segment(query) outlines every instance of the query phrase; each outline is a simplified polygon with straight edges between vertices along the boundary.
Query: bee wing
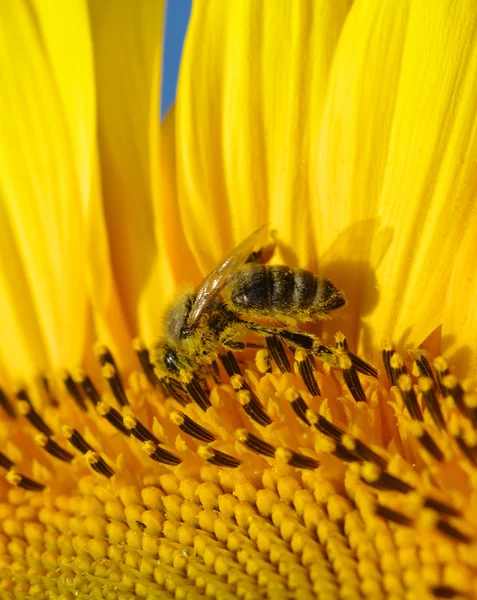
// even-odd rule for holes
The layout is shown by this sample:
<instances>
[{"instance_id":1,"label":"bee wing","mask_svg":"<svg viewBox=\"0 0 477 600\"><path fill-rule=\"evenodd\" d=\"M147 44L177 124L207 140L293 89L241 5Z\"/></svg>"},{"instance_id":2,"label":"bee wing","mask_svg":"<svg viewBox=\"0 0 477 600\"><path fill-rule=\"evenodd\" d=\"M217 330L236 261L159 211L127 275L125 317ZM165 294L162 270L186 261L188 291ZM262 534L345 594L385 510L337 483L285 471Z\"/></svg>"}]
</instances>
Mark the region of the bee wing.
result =
<instances>
[{"instance_id":1,"label":"bee wing","mask_svg":"<svg viewBox=\"0 0 477 600\"><path fill-rule=\"evenodd\" d=\"M219 266L215 269L205 278L200 287L193 305L188 315L187 324L189 327L200 318L200 316L209 303L227 284L234 275L240 266L246 263L247 259L253 251L262 233L268 227L268 223L258 229L238 245L228 252Z\"/></svg>"}]
</instances>

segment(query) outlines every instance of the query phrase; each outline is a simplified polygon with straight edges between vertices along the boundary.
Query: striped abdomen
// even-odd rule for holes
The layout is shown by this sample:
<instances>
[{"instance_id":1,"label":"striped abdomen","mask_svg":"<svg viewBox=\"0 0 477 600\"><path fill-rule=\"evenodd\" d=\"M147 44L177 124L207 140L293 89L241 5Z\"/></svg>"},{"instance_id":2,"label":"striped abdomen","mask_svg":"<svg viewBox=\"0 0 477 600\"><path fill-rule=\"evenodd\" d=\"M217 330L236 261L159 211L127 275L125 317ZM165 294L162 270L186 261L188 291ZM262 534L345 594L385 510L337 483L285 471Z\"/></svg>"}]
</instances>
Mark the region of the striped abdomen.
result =
<instances>
[{"instance_id":1,"label":"striped abdomen","mask_svg":"<svg viewBox=\"0 0 477 600\"><path fill-rule=\"evenodd\" d=\"M345 299L341 291L328 280L303 269L292 269L286 266L271 266L259 264L247 264L236 274L227 291L227 299L231 304L232 311L238 314L277 319L290 319L304 321L312 320L323 317L332 311L345 304Z\"/></svg>"}]
</instances>

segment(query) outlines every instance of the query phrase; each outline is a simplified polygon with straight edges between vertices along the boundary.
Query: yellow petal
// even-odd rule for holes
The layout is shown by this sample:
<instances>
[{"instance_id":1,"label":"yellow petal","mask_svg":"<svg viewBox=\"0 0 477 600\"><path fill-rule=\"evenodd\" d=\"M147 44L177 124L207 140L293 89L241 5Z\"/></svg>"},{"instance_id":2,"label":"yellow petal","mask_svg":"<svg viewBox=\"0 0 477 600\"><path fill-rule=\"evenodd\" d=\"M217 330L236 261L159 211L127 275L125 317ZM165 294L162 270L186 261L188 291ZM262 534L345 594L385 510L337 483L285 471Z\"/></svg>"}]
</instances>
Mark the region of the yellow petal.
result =
<instances>
[{"instance_id":1,"label":"yellow petal","mask_svg":"<svg viewBox=\"0 0 477 600\"><path fill-rule=\"evenodd\" d=\"M152 344L162 330L162 317L166 306L170 301L174 294L184 283L197 283L200 279L200 274L197 263L186 242L182 226L177 199L175 153L175 115L173 107L167 114L161 129L160 175L161 181L161 192L153 206L155 217L155 235L158 248L158 254L152 274L146 287L140 299L138 309L139 331L147 345Z\"/></svg>"},{"instance_id":2,"label":"yellow petal","mask_svg":"<svg viewBox=\"0 0 477 600\"><path fill-rule=\"evenodd\" d=\"M98 103L98 135L99 139L103 209L92 211L89 216L92 260L96 259L96 248L101 248L102 259L99 265L94 265L91 275L93 286L97 286L95 306L106 325L109 303L118 294L121 299L121 306L115 301L117 317L126 323L131 335L137 334L137 303L154 266L157 250L154 234L153 205L160 191L160 181L158 177L159 151L158 145L160 72L161 65L164 1L142 0L135 2L110 0L102 2L90 1L90 10L95 54Z\"/></svg>"},{"instance_id":3,"label":"yellow petal","mask_svg":"<svg viewBox=\"0 0 477 600\"><path fill-rule=\"evenodd\" d=\"M128 368L130 339L137 334L137 308L140 297L153 271L157 252L154 236L153 203L157 202L160 186L158 171L159 150L158 143L160 74L164 1L143 0L133 3L125 1L89 2L95 53L98 102L98 130L100 152L102 205L91 203L87 215L90 264L89 276L94 314L99 337L114 350L124 368Z\"/></svg>"},{"instance_id":4,"label":"yellow petal","mask_svg":"<svg viewBox=\"0 0 477 600\"><path fill-rule=\"evenodd\" d=\"M339 259L352 311L348 324L355 327L354 337L361 336L361 343L367 353L387 336L399 343L420 344L442 321L444 299L456 250L476 196L475 168L477 149L475 141L477 68L477 5L472 1L416 2L384 3L377 0L355 4L343 31L334 65L319 152L319 179L321 198L315 217L320 242L327 251L329 268ZM365 314L365 326L360 328L356 315Z\"/></svg>"},{"instance_id":5,"label":"yellow petal","mask_svg":"<svg viewBox=\"0 0 477 600\"><path fill-rule=\"evenodd\" d=\"M474 215L463 233L463 240L459 250L456 254L454 268L444 291L446 296L442 330L442 346L449 356L449 361L453 366L458 377L477 376L477 358L475 349L477 337L476 271L477 259L477 219Z\"/></svg>"},{"instance_id":6,"label":"yellow petal","mask_svg":"<svg viewBox=\"0 0 477 600\"><path fill-rule=\"evenodd\" d=\"M50 3L17 1L3 4L0 22L0 67L2 86L0 101L0 176L2 211L2 259L0 267L2 286L2 318L8 319L5 335L19 352L9 362L18 375L47 367L72 366L80 361L84 344L84 333L87 314L83 272L85 259L82 208L90 192L94 117L93 70L87 14L83 3L75 1L53 7ZM46 351L43 357L38 356L43 347Z\"/></svg>"},{"instance_id":7,"label":"yellow petal","mask_svg":"<svg viewBox=\"0 0 477 600\"><path fill-rule=\"evenodd\" d=\"M310 159L313 141L318 131L331 59L350 1L318 2L310 1L226 2L216 0L195 3L184 49L177 98L177 143L179 194L180 207L187 239L203 271L210 269L232 243L238 243L259 226L270 220L278 232L289 262L313 263L315 245L310 228L309 196L314 193L315 178Z\"/></svg>"}]
</instances>

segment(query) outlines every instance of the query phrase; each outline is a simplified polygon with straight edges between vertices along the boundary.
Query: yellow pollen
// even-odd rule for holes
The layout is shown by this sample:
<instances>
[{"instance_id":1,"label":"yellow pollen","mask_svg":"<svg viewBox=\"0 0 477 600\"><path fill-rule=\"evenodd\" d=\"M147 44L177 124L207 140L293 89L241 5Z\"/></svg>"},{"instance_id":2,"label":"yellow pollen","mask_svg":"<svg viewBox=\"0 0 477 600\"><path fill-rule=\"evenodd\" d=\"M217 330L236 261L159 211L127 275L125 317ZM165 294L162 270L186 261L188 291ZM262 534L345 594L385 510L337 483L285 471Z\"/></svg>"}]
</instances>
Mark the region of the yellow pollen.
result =
<instances>
[{"instance_id":1,"label":"yellow pollen","mask_svg":"<svg viewBox=\"0 0 477 600\"><path fill-rule=\"evenodd\" d=\"M41 447L45 447L48 441L48 437L44 434L40 433L34 436L34 441L37 445Z\"/></svg>"},{"instance_id":2,"label":"yellow pollen","mask_svg":"<svg viewBox=\"0 0 477 600\"><path fill-rule=\"evenodd\" d=\"M434 366L438 372L444 372L448 367L446 360L442 357L438 357L433 361Z\"/></svg>"},{"instance_id":3,"label":"yellow pollen","mask_svg":"<svg viewBox=\"0 0 477 600\"><path fill-rule=\"evenodd\" d=\"M412 381L410 376L406 374L403 374L399 376L398 381L398 385L401 390L406 391L410 391L412 388Z\"/></svg>"},{"instance_id":4,"label":"yellow pollen","mask_svg":"<svg viewBox=\"0 0 477 600\"><path fill-rule=\"evenodd\" d=\"M182 426L184 422L184 418L176 411L174 411L170 413L169 417L172 423L173 423L178 426Z\"/></svg>"},{"instance_id":5,"label":"yellow pollen","mask_svg":"<svg viewBox=\"0 0 477 600\"><path fill-rule=\"evenodd\" d=\"M13 469L11 469L6 473L5 477L6 481L12 485L16 486L20 483L21 479L21 475Z\"/></svg>"},{"instance_id":6,"label":"yellow pollen","mask_svg":"<svg viewBox=\"0 0 477 600\"><path fill-rule=\"evenodd\" d=\"M445 387L451 390L457 387L458 383L457 378L453 375L447 375L442 380Z\"/></svg>"},{"instance_id":7,"label":"yellow pollen","mask_svg":"<svg viewBox=\"0 0 477 600\"><path fill-rule=\"evenodd\" d=\"M434 384L431 378L427 377L419 377L418 381L420 390L424 392L430 391L434 388Z\"/></svg>"},{"instance_id":8,"label":"yellow pollen","mask_svg":"<svg viewBox=\"0 0 477 600\"><path fill-rule=\"evenodd\" d=\"M127 413L123 415L123 420L124 426L129 430L133 430L136 426L136 419L131 413Z\"/></svg>"},{"instance_id":9,"label":"yellow pollen","mask_svg":"<svg viewBox=\"0 0 477 600\"><path fill-rule=\"evenodd\" d=\"M251 397L250 392L246 390L241 390L237 392L237 399L239 403L243 406L247 405L250 401Z\"/></svg>"},{"instance_id":10,"label":"yellow pollen","mask_svg":"<svg viewBox=\"0 0 477 600\"><path fill-rule=\"evenodd\" d=\"M235 431L235 436L238 441L242 443L246 442L248 438L248 431L245 429L239 429Z\"/></svg>"},{"instance_id":11,"label":"yellow pollen","mask_svg":"<svg viewBox=\"0 0 477 600\"><path fill-rule=\"evenodd\" d=\"M382 349L385 351L389 352L393 350L394 348L394 346L388 341L384 341L382 344Z\"/></svg>"},{"instance_id":12,"label":"yellow pollen","mask_svg":"<svg viewBox=\"0 0 477 600\"><path fill-rule=\"evenodd\" d=\"M235 390L242 390L244 381L242 376L240 375L234 375L230 378L230 382L232 386Z\"/></svg>"},{"instance_id":13,"label":"yellow pollen","mask_svg":"<svg viewBox=\"0 0 477 600\"><path fill-rule=\"evenodd\" d=\"M29 403L28 402L23 400L18 400L16 406L17 404L17 409L18 413L20 416L24 416L28 415L31 411L31 407Z\"/></svg>"},{"instance_id":14,"label":"yellow pollen","mask_svg":"<svg viewBox=\"0 0 477 600\"><path fill-rule=\"evenodd\" d=\"M113 378L116 374L116 370L114 366L110 363L106 363L102 368L102 372L103 376L107 379L109 379Z\"/></svg>"},{"instance_id":15,"label":"yellow pollen","mask_svg":"<svg viewBox=\"0 0 477 600\"><path fill-rule=\"evenodd\" d=\"M255 359L255 363L258 371L263 374L266 373L269 367L269 353L267 349L259 349L256 354Z\"/></svg>"},{"instance_id":16,"label":"yellow pollen","mask_svg":"<svg viewBox=\"0 0 477 600\"><path fill-rule=\"evenodd\" d=\"M191 382L193 377L192 378L192 374L182 369L181 368L180 375L180 379L182 382L187 384Z\"/></svg>"},{"instance_id":17,"label":"yellow pollen","mask_svg":"<svg viewBox=\"0 0 477 600\"><path fill-rule=\"evenodd\" d=\"M149 440L146 440L141 446L142 451L146 453L146 454L150 456L151 455L156 451L156 446L153 441Z\"/></svg>"},{"instance_id":18,"label":"yellow pollen","mask_svg":"<svg viewBox=\"0 0 477 600\"><path fill-rule=\"evenodd\" d=\"M344 370L347 370L352 368L352 363L350 357L345 354L341 354L338 359L339 367Z\"/></svg>"},{"instance_id":19,"label":"yellow pollen","mask_svg":"<svg viewBox=\"0 0 477 600\"><path fill-rule=\"evenodd\" d=\"M111 407L105 402L104 401L100 401L96 406L97 411L101 416L105 416L111 411Z\"/></svg>"},{"instance_id":20,"label":"yellow pollen","mask_svg":"<svg viewBox=\"0 0 477 600\"><path fill-rule=\"evenodd\" d=\"M99 460L99 456L96 452L89 450L84 454L84 458L88 464L92 465L98 462Z\"/></svg>"},{"instance_id":21,"label":"yellow pollen","mask_svg":"<svg viewBox=\"0 0 477 600\"><path fill-rule=\"evenodd\" d=\"M398 353L394 353L390 360L390 364L392 368L396 369L400 369L404 366L404 362L402 358Z\"/></svg>"},{"instance_id":22,"label":"yellow pollen","mask_svg":"<svg viewBox=\"0 0 477 600\"><path fill-rule=\"evenodd\" d=\"M276 459L282 462L288 463L292 457L292 452L285 448L281 447L276 449L275 456Z\"/></svg>"},{"instance_id":23,"label":"yellow pollen","mask_svg":"<svg viewBox=\"0 0 477 600\"><path fill-rule=\"evenodd\" d=\"M77 383L82 383L85 379L86 375L85 371L81 368L78 367L73 370L72 373L73 380Z\"/></svg>"}]
</instances>

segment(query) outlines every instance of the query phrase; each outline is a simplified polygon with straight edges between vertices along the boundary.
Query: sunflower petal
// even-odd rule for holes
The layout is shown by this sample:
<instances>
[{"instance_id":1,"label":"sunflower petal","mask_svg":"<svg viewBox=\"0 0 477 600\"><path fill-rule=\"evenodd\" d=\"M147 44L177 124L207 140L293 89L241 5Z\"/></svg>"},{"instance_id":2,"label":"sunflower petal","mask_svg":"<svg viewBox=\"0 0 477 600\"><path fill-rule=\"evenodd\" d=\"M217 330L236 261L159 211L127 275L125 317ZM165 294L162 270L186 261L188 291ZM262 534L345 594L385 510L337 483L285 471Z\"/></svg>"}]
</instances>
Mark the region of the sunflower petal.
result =
<instances>
[{"instance_id":1,"label":"sunflower petal","mask_svg":"<svg viewBox=\"0 0 477 600\"><path fill-rule=\"evenodd\" d=\"M95 54L98 103L98 129L103 207L99 210L92 207L88 215L92 268L91 273L95 310L102 323L101 334L104 339L112 337L108 332L109 312L112 305L124 335L132 336L137 333L137 304L153 269L157 251L154 233L153 204L157 202L160 186L158 171L159 159L158 134L160 75L164 10L164 1L142 0L138 2L107 0L103 2L89 1ZM98 261L97 252L99 248L102 258Z\"/></svg>"},{"instance_id":2,"label":"sunflower petal","mask_svg":"<svg viewBox=\"0 0 477 600\"><path fill-rule=\"evenodd\" d=\"M305 264L313 263L315 246L310 228L309 195L314 192L315 178L310 165L311 145L319 127L330 64L341 27L350 5L349 1L256 2L252 0L237 2L213 1L195 3L184 49L177 97L179 202L187 239L204 272L211 268L229 246L243 239L259 226L270 220L277 230L288 260Z\"/></svg>"},{"instance_id":3,"label":"sunflower petal","mask_svg":"<svg viewBox=\"0 0 477 600\"><path fill-rule=\"evenodd\" d=\"M160 156L161 178L162 185L158 200L153 206L155 217L155 233L158 249L158 254L155 265L147 286L142 295L138 306L139 331L145 342L150 346L161 331L162 324L161 320L165 308L177 290L185 283L199 282L200 274L197 263L186 242L182 226L177 199L175 159L175 119L174 108L171 108L164 120L161 131L161 149Z\"/></svg>"},{"instance_id":4,"label":"sunflower petal","mask_svg":"<svg viewBox=\"0 0 477 600\"><path fill-rule=\"evenodd\" d=\"M2 334L18 349L18 376L25 369L25 375L47 367L75 365L81 360L87 314L83 272L84 264L82 208L90 191L94 120L93 68L87 14L83 3L74 1L64 5L21 1L2 4L0 24L0 67L2 86L0 101L0 170L3 258L0 267L3 288L2 321L8 319ZM39 356L43 348L45 356Z\"/></svg>"},{"instance_id":5,"label":"sunflower petal","mask_svg":"<svg viewBox=\"0 0 477 600\"><path fill-rule=\"evenodd\" d=\"M330 250L327 259L331 265L338 255L347 261L341 266L348 285L346 291L356 314L369 312L361 331L361 341L365 348L379 347L383 338L391 338L400 343L419 345L442 321L445 294L455 254L474 202L476 192L475 165L477 157L475 138L477 99L477 7L473 1L415 2L385 3L377 1L356 3L343 30L334 65L320 145L319 181L322 201L315 216L320 243ZM334 247L341 247L341 255Z\"/></svg>"},{"instance_id":6,"label":"sunflower petal","mask_svg":"<svg viewBox=\"0 0 477 600\"><path fill-rule=\"evenodd\" d=\"M477 357L476 353L477 327L476 279L475 274L477 262L477 219L474 214L465 230L463 240L455 258L454 268L446 289L446 298L442 329L442 349L449 354L456 353L450 362L454 365L457 377L477 376Z\"/></svg>"}]
</instances>

